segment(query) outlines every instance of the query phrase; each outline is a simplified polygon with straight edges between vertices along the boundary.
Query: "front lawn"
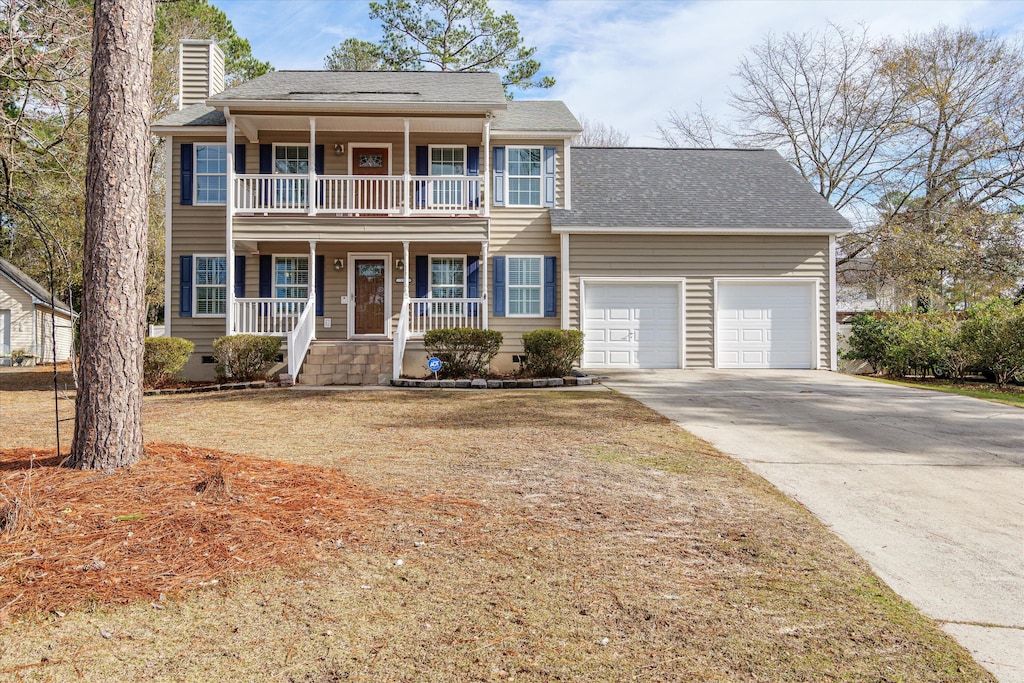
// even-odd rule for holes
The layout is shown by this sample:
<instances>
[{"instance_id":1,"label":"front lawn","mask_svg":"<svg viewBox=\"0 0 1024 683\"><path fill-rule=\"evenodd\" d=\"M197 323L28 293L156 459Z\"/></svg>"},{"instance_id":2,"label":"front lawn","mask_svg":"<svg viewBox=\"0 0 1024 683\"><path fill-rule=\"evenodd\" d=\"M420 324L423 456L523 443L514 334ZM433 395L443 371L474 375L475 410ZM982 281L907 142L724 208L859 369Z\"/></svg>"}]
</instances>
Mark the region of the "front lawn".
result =
<instances>
[{"instance_id":1,"label":"front lawn","mask_svg":"<svg viewBox=\"0 0 1024 683\"><path fill-rule=\"evenodd\" d=\"M955 382L951 380L930 378L919 378L915 379L905 378L899 380L872 376L863 376L869 379L885 383L914 388L938 391L998 402L1008 405L1019 407L1024 407L1024 386L1007 385L1000 389L995 383L973 381Z\"/></svg>"},{"instance_id":2,"label":"front lawn","mask_svg":"<svg viewBox=\"0 0 1024 683\"><path fill-rule=\"evenodd\" d=\"M992 681L961 647L878 580L863 561L804 509L741 466L637 403L611 392L315 392L279 390L151 397L145 402L146 439L341 470L347 485L385 501L359 522L358 543L296 538L295 563L188 590L179 597L136 601L121 607L97 599L76 609L10 616L0 628L0 674L29 680L186 680L309 681L361 680L816 681ZM52 446L53 398L43 391L0 392L0 449ZM22 580L0 550L0 582ZM187 530L195 545L218 530L197 527ZM195 509L216 502L194 493ZM59 408L65 418L74 413L69 402ZM61 442L70 443L70 421Z\"/></svg>"}]
</instances>

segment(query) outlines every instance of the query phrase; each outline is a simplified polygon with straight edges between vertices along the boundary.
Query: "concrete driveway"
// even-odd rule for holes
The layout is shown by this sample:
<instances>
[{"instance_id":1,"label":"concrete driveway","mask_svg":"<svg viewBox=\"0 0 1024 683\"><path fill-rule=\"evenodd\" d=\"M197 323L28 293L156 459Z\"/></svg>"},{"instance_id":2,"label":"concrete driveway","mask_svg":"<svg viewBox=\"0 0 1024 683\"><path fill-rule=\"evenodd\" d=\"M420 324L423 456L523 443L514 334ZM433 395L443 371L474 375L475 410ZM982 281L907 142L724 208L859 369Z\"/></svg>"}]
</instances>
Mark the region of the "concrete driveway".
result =
<instances>
[{"instance_id":1,"label":"concrete driveway","mask_svg":"<svg viewBox=\"0 0 1024 683\"><path fill-rule=\"evenodd\" d=\"M1024 682L1024 410L971 398L892 386L828 372L797 371L654 370L610 373L604 384L638 400L742 462L808 508L856 550L891 587L937 621L1004 683Z\"/></svg>"}]
</instances>

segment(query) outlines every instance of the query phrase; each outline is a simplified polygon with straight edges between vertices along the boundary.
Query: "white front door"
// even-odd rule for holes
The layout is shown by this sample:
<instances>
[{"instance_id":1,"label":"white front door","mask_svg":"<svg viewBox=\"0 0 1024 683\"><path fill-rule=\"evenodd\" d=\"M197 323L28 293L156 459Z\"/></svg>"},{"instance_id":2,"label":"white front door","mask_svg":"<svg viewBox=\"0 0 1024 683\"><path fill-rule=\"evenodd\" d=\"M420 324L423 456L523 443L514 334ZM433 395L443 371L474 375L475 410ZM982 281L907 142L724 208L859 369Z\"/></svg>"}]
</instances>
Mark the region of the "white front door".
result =
<instances>
[{"instance_id":1,"label":"white front door","mask_svg":"<svg viewBox=\"0 0 1024 683\"><path fill-rule=\"evenodd\" d=\"M717 282L716 350L717 368L766 368L809 369L814 367L817 331L814 282L784 282L759 281L755 282Z\"/></svg>"},{"instance_id":2,"label":"white front door","mask_svg":"<svg viewBox=\"0 0 1024 683\"><path fill-rule=\"evenodd\" d=\"M678 283L634 283L585 283L584 290L585 303L582 327L585 333L582 366L588 368L680 368L680 346L682 342L680 330L680 287Z\"/></svg>"}]
</instances>

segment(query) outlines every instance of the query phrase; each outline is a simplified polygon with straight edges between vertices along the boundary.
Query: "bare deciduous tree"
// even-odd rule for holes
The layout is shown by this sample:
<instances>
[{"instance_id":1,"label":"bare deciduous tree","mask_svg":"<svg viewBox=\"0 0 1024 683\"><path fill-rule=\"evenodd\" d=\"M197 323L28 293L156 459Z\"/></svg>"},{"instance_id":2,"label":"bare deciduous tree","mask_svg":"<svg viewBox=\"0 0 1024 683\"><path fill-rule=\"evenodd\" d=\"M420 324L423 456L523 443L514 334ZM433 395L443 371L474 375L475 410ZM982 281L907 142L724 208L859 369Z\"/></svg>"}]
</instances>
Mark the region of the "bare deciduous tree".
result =
<instances>
[{"instance_id":1,"label":"bare deciduous tree","mask_svg":"<svg viewBox=\"0 0 1024 683\"><path fill-rule=\"evenodd\" d=\"M153 27L155 9L153 0L96 0L94 8L93 44L86 185L84 291L80 334L81 356L74 441L67 466L82 469L110 469L135 464L142 455L142 369L145 314L145 280L148 222Z\"/></svg>"},{"instance_id":2,"label":"bare deciduous tree","mask_svg":"<svg viewBox=\"0 0 1024 683\"><path fill-rule=\"evenodd\" d=\"M608 124L591 119L582 114L577 117L583 129L573 140L573 145L578 146L601 147L625 147L629 145L629 134Z\"/></svg>"}]
</instances>

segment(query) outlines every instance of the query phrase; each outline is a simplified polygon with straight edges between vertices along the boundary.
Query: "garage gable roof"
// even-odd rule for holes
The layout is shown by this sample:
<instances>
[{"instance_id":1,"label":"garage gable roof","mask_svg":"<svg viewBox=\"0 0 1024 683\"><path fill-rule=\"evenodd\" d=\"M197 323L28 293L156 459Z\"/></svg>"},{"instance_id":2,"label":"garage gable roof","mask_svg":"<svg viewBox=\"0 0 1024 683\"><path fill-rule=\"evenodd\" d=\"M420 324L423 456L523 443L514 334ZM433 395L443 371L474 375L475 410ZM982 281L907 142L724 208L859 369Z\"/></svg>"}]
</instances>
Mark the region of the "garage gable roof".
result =
<instances>
[{"instance_id":1,"label":"garage gable roof","mask_svg":"<svg viewBox=\"0 0 1024 683\"><path fill-rule=\"evenodd\" d=\"M34 303L50 307L51 294L34 280L21 270L5 259L0 258L0 275L30 295ZM59 299L53 298L54 310L72 315L70 307Z\"/></svg>"},{"instance_id":2,"label":"garage gable roof","mask_svg":"<svg viewBox=\"0 0 1024 683\"><path fill-rule=\"evenodd\" d=\"M850 231L852 225L815 191L785 159L774 150L634 148L571 148L571 210L558 209L550 212L554 232L610 232L677 231L734 232L758 230L834 233Z\"/></svg>"}]
</instances>

